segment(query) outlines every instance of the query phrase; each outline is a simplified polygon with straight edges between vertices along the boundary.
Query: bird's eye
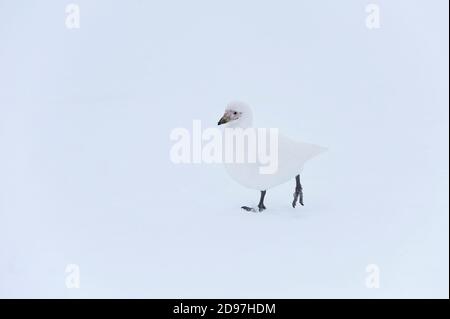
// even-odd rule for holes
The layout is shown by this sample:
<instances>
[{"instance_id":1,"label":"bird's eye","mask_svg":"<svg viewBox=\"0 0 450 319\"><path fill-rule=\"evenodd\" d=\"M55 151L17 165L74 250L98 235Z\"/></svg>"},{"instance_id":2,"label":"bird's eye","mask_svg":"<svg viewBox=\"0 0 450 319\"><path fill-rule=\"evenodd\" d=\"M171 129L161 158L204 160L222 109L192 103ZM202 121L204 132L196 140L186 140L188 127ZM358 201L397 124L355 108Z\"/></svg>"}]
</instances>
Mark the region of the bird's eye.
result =
<instances>
[{"instance_id":1,"label":"bird's eye","mask_svg":"<svg viewBox=\"0 0 450 319\"><path fill-rule=\"evenodd\" d=\"M234 115L237 115L237 112L234 112Z\"/></svg>"}]
</instances>

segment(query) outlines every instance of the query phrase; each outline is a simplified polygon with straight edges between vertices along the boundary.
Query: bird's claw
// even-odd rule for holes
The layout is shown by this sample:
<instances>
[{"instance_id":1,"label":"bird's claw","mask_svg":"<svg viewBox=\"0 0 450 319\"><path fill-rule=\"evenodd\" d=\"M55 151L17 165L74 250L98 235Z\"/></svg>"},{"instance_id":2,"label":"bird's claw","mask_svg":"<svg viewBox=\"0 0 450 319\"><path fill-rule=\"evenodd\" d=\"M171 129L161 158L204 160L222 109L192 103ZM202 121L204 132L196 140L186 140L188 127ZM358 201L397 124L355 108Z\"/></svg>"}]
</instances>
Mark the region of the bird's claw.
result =
<instances>
[{"instance_id":1,"label":"bird's claw","mask_svg":"<svg viewBox=\"0 0 450 319\"><path fill-rule=\"evenodd\" d=\"M262 206L258 206L257 208L245 206L240 207L242 208L242 209L248 212L261 212L267 208L263 205Z\"/></svg>"}]
</instances>

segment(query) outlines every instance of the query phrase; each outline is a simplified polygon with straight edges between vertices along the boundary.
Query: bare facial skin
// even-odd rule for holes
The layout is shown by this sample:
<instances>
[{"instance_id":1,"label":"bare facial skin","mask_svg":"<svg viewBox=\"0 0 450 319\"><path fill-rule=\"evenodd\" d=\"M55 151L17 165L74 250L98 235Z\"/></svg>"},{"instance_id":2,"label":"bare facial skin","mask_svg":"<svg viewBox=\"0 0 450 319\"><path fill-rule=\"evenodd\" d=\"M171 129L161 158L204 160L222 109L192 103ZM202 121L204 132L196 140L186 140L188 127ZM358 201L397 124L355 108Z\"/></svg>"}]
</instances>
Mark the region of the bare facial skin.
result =
<instances>
[{"instance_id":1,"label":"bare facial skin","mask_svg":"<svg viewBox=\"0 0 450 319\"><path fill-rule=\"evenodd\" d=\"M242 112L240 112L233 110L226 110L224 114L220 120L219 119L218 125L220 125L239 119L242 114Z\"/></svg>"}]
</instances>

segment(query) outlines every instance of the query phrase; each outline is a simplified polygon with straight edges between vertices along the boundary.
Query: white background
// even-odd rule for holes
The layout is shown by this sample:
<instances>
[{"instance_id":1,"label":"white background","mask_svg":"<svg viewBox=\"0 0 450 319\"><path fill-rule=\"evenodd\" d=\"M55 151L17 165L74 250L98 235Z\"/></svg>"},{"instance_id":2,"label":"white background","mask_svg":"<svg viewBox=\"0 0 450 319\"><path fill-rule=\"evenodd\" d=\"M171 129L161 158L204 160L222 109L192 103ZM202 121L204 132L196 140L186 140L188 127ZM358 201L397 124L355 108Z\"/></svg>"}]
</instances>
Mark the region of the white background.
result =
<instances>
[{"instance_id":1,"label":"white background","mask_svg":"<svg viewBox=\"0 0 450 319\"><path fill-rule=\"evenodd\" d=\"M132 1L80 0L81 29L66 29L65 1L0 0L0 297L107 297L193 298L197 297L340 298L449 297L448 142L448 1L375 1L381 8L381 29L370 30L365 26L367 1L356 0L338 1ZM228 177L221 165L174 165L169 161L170 131L177 127L191 128L193 118L201 120L204 126L215 126L227 103L238 98L252 105L257 126L278 127L284 135L329 147L329 152L308 164L302 177L306 207L290 208L295 182L269 190L266 200L267 211L259 215L241 212L240 206L258 203L259 193L243 188ZM66 264L77 264L80 268L80 289L66 289ZM367 289L365 284L367 264L377 264L380 269L380 289Z\"/></svg>"}]
</instances>

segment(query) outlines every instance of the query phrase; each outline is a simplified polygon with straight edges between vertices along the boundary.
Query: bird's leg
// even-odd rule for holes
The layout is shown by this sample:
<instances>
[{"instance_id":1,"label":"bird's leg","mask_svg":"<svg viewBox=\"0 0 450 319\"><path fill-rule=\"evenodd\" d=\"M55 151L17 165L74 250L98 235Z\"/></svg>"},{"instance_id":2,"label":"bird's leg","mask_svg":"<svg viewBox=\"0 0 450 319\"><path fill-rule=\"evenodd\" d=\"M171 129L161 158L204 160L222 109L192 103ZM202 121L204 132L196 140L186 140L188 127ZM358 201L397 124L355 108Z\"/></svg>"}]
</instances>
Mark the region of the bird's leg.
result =
<instances>
[{"instance_id":1,"label":"bird's leg","mask_svg":"<svg viewBox=\"0 0 450 319\"><path fill-rule=\"evenodd\" d=\"M292 205L295 209L297 201L298 200L301 205L304 206L303 201L303 190L302 186L300 182L300 175L297 175L296 178L296 186L294 194L293 193L294 199Z\"/></svg>"},{"instance_id":2,"label":"bird's leg","mask_svg":"<svg viewBox=\"0 0 450 319\"><path fill-rule=\"evenodd\" d=\"M264 204L264 200L266 193L265 189L264 191L261 191L261 195L259 204L258 205L259 210L260 212L266 209L265 205Z\"/></svg>"},{"instance_id":3,"label":"bird's leg","mask_svg":"<svg viewBox=\"0 0 450 319\"><path fill-rule=\"evenodd\" d=\"M266 209L265 205L264 204L264 200L266 193L265 189L264 191L261 191L261 195L259 203L257 207L258 207L258 211L261 212ZM247 211L249 211L256 212L257 210L255 208L246 206L242 206L241 208Z\"/></svg>"}]
</instances>

